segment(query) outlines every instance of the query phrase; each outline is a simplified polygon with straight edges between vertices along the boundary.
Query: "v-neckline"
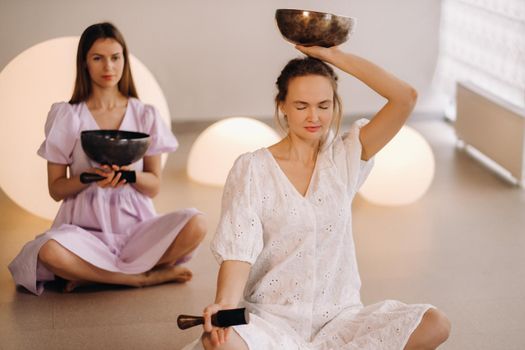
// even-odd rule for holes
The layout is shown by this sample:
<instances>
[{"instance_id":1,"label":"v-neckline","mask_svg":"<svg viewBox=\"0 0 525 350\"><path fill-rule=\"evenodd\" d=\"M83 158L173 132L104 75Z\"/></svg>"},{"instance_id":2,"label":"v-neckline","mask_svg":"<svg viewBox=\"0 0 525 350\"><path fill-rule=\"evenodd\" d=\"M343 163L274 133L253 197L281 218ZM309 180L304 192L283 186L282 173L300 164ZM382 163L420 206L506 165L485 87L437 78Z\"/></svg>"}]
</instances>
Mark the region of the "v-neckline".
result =
<instances>
[{"instance_id":1,"label":"v-neckline","mask_svg":"<svg viewBox=\"0 0 525 350\"><path fill-rule=\"evenodd\" d=\"M105 129L101 128L97 121L89 109L86 102L84 100L83 104L86 111L86 112L93 123L97 128L99 130L103 130ZM130 106L130 99L128 98L125 111L121 121L117 128L111 130L123 130L121 129L127 117Z\"/></svg>"},{"instance_id":2,"label":"v-neckline","mask_svg":"<svg viewBox=\"0 0 525 350\"><path fill-rule=\"evenodd\" d=\"M266 153L273 163L277 170L297 195L302 199L307 200L310 194L312 185L314 181L314 177L316 176L319 159L320 154L318 154L308 185L306 191L304 195L300 192L283 170L276 159L268 148L263 148Z\"/></svg>"}]
</instances>

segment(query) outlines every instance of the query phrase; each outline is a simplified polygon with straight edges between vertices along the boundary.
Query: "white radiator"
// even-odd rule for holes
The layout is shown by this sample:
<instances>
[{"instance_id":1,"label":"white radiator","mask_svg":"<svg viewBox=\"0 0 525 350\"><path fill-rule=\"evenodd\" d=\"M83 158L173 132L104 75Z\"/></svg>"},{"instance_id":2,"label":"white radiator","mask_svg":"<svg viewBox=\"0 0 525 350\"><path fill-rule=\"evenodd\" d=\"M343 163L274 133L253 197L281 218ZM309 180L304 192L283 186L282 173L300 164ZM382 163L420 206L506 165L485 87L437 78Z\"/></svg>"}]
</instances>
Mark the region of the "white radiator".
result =
<instances>
[{"instance_id":1,"label":"white radiator","mask_svg":"<svg viewBox=\"0 0 525 350\"><path fill-rule=\"evenodd\" d=\"M524 183L525 141L525 110L509 103L494 95L470 83L458 83L456 101L457 108L455 126L457 137L467 145L473 147L508 171L522 187Z\"/></svg>"}]
</instances>

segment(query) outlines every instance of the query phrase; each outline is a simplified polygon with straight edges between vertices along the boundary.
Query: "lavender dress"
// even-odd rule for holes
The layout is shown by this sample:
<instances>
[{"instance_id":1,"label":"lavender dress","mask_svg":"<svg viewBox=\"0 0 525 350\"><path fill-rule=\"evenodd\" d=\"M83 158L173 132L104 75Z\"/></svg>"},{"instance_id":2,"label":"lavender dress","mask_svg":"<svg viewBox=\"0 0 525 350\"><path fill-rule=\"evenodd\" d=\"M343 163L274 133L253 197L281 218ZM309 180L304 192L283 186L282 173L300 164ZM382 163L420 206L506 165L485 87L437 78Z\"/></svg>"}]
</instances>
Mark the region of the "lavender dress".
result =
<instances>
[{"instance_id":1,"label":"lavender dress","mask_svg":"<svg viewBox=\"0 0 525 350\"><path fill-rule=\"evenodd\" d=\"M9 269L16 283L39 296L43 291L43 282L55 279L54 274L38 262L38 254L41 246L49 240L53 239L75 254L93 265L105 270L130 274L140 273L151 269L162 256L181 230L192 217L200 212L193 208L185 209L163 215L157 215L150 198L137 191L133 186L127 185L117 188L100 188L94 182L83 191L63 201L50 230L37 236L34 240L27 243L11 263ZM90 167L99 166L86 156L79 141L81 131L99 129L95 120L84 103L73 105L63 102L52 105L45 126L46 138L38 150L38 154L52 163L68 164L72 175L77 175ZM130 97L120 129L147 133L151 135L151 144L145 156L175 151L178 146L177 140L161 119L156 109ZM134 170L141 171L144 167L141 159L130 167Z\"/></svg>"}]
</instances>

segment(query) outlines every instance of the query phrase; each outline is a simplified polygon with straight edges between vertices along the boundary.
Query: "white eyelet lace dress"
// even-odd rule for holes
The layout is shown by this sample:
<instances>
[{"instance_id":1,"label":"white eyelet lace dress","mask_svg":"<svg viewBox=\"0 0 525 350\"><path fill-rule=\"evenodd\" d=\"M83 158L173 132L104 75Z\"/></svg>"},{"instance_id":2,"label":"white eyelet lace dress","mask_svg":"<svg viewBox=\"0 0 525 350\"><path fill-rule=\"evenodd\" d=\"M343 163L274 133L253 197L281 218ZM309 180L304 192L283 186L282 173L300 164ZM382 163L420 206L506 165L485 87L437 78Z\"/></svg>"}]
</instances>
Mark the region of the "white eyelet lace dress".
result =
<instances>
[{"instance_id":1,"label":"white eyelet lace dress","mask_svg":"<svg viewBox=\"0 0 525 350\"><path fill-rule=\"evenodd\" d=\"M305 197L295 189L269 151L265 148L240 156L233 166L224 189L221 219L211 248L219 263L225 260L237 260L249 262L252 266L244 292L243 306L251 310L250 324L233 327L252 350L281 349L393 349L403 349L410 335L419 324L424 313L433 306L426 304L408 305L398 301L389 300L364 307L360 299L360 282L352 233L351 201L372 168L373 161L362 161L358 129L369 121L362 119L352 125L350 131L330 142L320 153ZM195 348L200 348L200 342L196 342Z\"/></svg>"}]
</instances>

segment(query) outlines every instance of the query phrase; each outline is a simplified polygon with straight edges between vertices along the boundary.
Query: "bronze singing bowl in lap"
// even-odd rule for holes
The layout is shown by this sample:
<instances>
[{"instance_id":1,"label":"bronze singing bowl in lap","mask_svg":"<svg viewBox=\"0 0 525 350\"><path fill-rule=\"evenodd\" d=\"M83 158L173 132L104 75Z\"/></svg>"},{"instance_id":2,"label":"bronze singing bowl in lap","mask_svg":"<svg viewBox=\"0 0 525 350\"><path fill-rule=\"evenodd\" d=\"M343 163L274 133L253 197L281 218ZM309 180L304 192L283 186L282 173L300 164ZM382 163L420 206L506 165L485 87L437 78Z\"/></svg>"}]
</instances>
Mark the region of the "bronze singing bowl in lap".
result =
<instances>
[{"instance_id":1,"label":"bronze singing bowl in lap","mask_svg":"<svg viewBox=\"0 0 525 350\"><path fill-rule=\"evenodd\" d=\"M349 36L353 31L355 24L355 18L340 16L333 14L313 11L294 9L277 9L275 15L277 25L284 38L293 43L305 46L320 46L327 47L336 46L341 44L348 40Z\"/></svg>"}]
</instances>

